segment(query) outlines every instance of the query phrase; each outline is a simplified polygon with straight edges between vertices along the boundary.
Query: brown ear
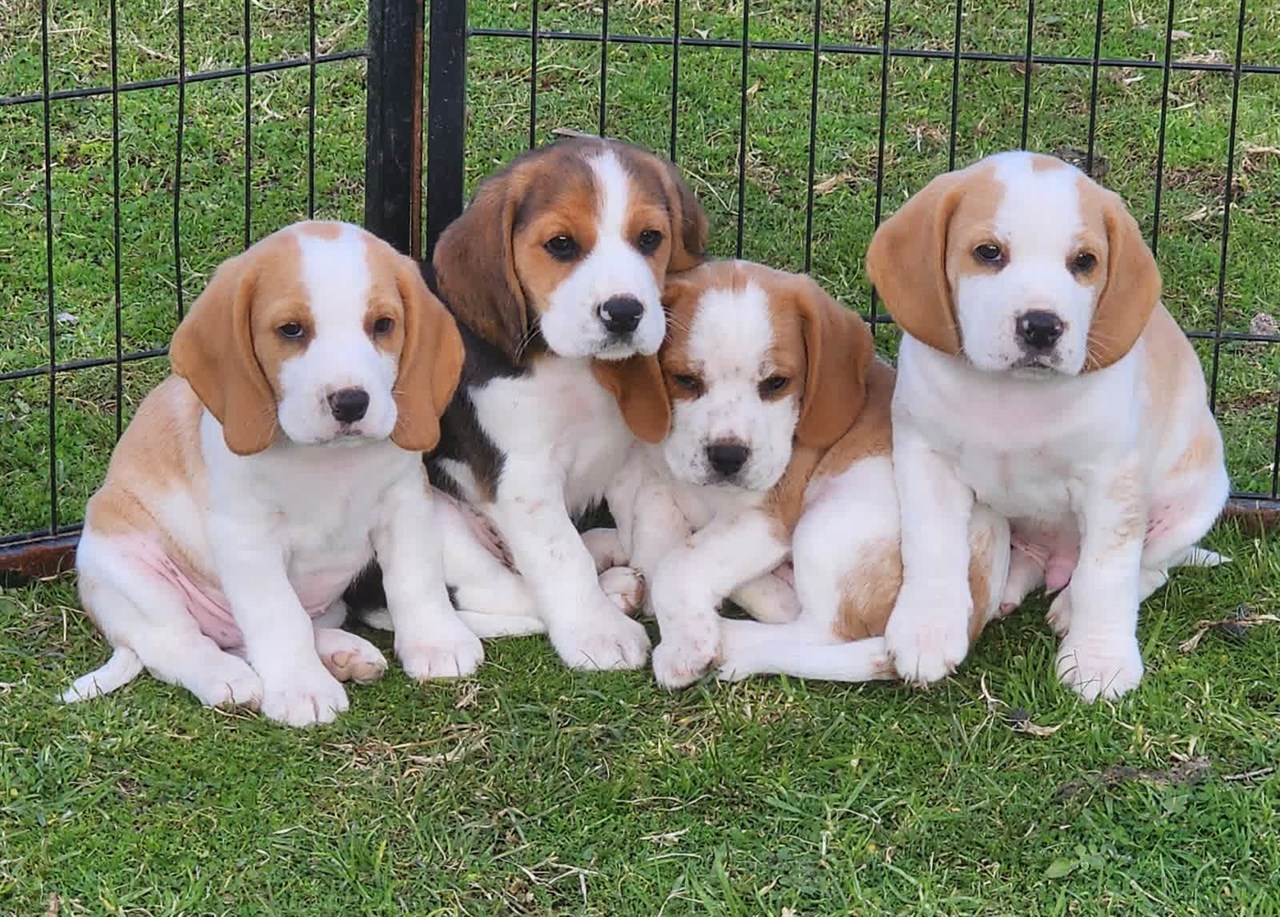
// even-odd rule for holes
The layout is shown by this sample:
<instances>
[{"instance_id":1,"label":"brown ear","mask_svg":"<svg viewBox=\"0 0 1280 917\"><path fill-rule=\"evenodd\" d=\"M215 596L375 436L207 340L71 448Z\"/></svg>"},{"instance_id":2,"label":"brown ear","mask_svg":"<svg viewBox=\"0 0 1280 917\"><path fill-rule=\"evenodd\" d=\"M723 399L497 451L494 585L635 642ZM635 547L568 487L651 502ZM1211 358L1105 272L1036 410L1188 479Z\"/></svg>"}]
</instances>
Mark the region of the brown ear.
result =
<instances>
[{"instance_id":1,"label":"brown ear","mask_svg":"<svg viewBox=\"0 0 1280 917\"><path fill-rule=\"evenodd\" d=\"M404 309L404 341L399 360L397 379L393 391L397 409L397 421L390 438L406 451L426 452L435 448L440 438L440 421L459 383L464 359L464 345L454 319L440 301L428 289L415 262L402 255L397 255L397 285Z\"/></svg>"},{"instance_id":2,"label":"brown ear","mask_svg":"<svg viewBox=\"0 0 1280 917\"><path fill-rule=\"evenodd\" d=\"M499 173L482 183L467 209L447 227L437 243L432 258L437 288L452 313L485 340L499 348L514 363L530 329L526 300L516 272L513 246L514 226L522 182L516 174L509 170Z\"/></svg>"},{"instance_id":3,"label":"brown ear","mask_svg":"<svg viewBox=\"0 0 1280 917\"><path fill-rule=\"evenodd\" d=\"M227 447L237 455L260 453L271 445L277 433L276 398L254 352L251 311L256 273L244 254L225 261L217 270L176 331L170 345L170 359L174 373L186 380L207 410L220 422Z\"/></svg>"},{"instance_id":4,"label":"brown ear","mask_svg":"<svg viewBox=\"0 0 1280 917\"><path fill-rule=\"evenodd\" d=\"M802 445L818 449L829 449L848 431L860 413L865 400L865 379L874 357L874 344L869 330L860 316L840 305L808 277L803 277L794 295L795 306L801 318L807 365L804 392L795 436Z\"/></svg>"},{"instance_id":5,"label":"brown ear","mask_svg":"<svg viewBox=\"0 0 1280 917\"><path fill-rule=\"evenodd\" d=\"M1120 198L1111 191L1102 190L1105 224L1108 242L1107 281L1097 303L1088 338L1086 370L1106 368L1128 353L1144 330L1161 294L1162 282L1158 267L1137 223Z\"/></svg>"},{"instance_id":6,"label":"brown ear","mask_svg":"<svg viewBox=\"0 0 1280 917\"><path fill-rule=\"evenodd\" d=\"M955 355L960 353L961 343L955 319L946 268L948 226L962 195L961 182L956 173L948 173L935 179L910 199L877 229L868 248L866 263L870 280L896 322L911 336L940 351Z\"/></svg>"},{"instance_id":7,"label":"brown ear","mask_svg":"<svg viewBox=\"0 0 1280 917\"><path fill-rule=\"evenodd\" d=\"M673 238L668 270L674 272L689 270L703 261L708 229L705 212L694 194L674 164L664 161L664 180L665 190L672 209Z\"/></svg>"},{"instance_id":8,"label":"brown ear","mask_svg":"<svg viewBox=\"0 0 1280 917\"><path fill-rule=\"evenodd\" d=\"M618 361L592 360L592 372L598 383L613 395L629 428L638 439L651 444L659 442L668 435L671 419L671 406L657 356L637 355Z\"/></svg>"}]
</instances>

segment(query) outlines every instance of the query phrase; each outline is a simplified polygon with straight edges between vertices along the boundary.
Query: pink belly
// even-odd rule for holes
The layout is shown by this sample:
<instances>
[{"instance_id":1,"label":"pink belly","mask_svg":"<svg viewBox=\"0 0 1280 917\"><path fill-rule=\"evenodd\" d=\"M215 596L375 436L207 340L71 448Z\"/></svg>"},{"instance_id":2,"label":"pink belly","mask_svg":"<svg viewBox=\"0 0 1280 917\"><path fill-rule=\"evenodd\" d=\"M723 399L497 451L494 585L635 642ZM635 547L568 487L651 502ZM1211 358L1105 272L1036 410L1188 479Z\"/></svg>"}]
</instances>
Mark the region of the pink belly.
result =
<instances>
[{"instance_id":1,"label":"pink belly","mask_svg":"<svg viewBox=\"0 0 1280 917\"><path fill-rule=\"evenodd\" d=\"M236 648L243 645L243 636L230 610L228 600L220 588L205 576L186 569L157 545L133 552L136 559L155 575L179 591L185 599L187 610L202 632L224 649ZM349 579L330 577L310 581L298 590L298 598L309 616L314 618L324 613L331 603L340 597Z\"/></svg>"}]
</instances>

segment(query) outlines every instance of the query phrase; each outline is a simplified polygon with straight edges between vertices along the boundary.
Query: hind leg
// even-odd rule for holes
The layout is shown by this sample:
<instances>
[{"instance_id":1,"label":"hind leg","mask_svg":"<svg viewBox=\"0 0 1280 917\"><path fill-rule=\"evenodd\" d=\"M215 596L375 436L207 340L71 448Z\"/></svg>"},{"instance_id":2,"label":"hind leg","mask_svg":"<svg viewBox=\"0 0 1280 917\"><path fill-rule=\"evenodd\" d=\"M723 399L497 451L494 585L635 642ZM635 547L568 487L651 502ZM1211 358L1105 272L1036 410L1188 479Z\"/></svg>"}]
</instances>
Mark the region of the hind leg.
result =
<instances>
[{"instance_id":1,"label":"hind leg","mask_svg":"<svg viewBox=\"0 0 1280 917\"><path fill-rule=\"evenodd\" d=\"M317 626L315 630L316 651L325 667L340 682L352 681L361 684L369 684L381 678L388 666L387 660L377 647L355 634L338 628Z\"/></svg>"},{"instance_id":2,"label":"hind leg","mask_svg":"<svg viewBox=\"0 0 1280 917\"><path fill-rule=\"evenodd\" d=\"M188 610L185 595L166 579L106 539L87 531L82 538L77 557L82 602L113 646L128 648L155 678L186 688L206 706L246 706L256 708L262 699L262 682L246 662L222 650L213 640L202 632ZM78 680L73 688L79 698L92 691L90 675ZM119 686L99 684L100 694Z\"/></svg>"},{"instance_id":3,"label":"hind leg","mask_svg":"<svg viewBox=\"0 0 1280 917\"><path fill-rule=\"evenodd\" d=\"M1044 583L1044 568L1040 563L1023 551L1014 550L1010 558L1007 581L1000 602L999 610L1002 615L1009 615L1019 607L1028 594Z\"/></svg>"}]
</instances>

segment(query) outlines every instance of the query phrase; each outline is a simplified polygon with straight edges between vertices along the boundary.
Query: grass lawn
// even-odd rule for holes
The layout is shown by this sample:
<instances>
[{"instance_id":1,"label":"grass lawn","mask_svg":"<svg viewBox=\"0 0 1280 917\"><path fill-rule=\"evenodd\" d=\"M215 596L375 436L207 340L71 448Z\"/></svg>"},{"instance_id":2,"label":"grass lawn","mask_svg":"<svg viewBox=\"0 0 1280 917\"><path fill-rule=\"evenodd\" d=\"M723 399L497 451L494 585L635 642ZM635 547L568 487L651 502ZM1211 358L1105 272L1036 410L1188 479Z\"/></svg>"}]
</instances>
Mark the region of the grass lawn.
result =
<instances>
[{"instance_id":1,"label":"grass lawn","mask_svg":"<svg viewBox=\"0 0 1280 917\"><path fill-rule=\"evenodd\" d=\"M1052 678L1053 642L1035 606L990 631L960 675L928 693L883 686L854 689L773 679L666 695L647 676L568 673L541 639L493 645L479 679L419 689L394 670L382 684L352 691L353 708L336 726L295 734L254 718L202 710L184 693L144 678L108 700L69 709L54 702L57 688L105 657L67 578L0 593L0 911L21 914L335 913L724 914L1280 914L1277 758L1280 754L1280 627L1212 628L1193 650L1180 650L1202 619L1280 612L1280 543L1224 526L1209 541L1236 561L1220 571L1184 571L1145 607L1141 636L1150 672L1140 691L1116 706L1083 707ZM45 287L44 122L41 104L0 105L0 372L31 369L65 363L115 357L118 318L124 353L162 347L214 265L245 243L244 81L240 77L186 86L180 206L181 271L175 271L173 228L178 89L141 89L120 96L120 290L116 293L110 96L51 102L55 299L50 311ZM754 48L749 59L742 254L815 275L853 308L872 307L860 264L879 200L887 213L948 163L952 62L896 57L888 69L883 197L876 191L881 64L877 58L831 52L821 56L811 241L807 232L810 54ZM60 523L76 522L102 474L117 430L168 364L158 357L123 364L118 401L115 365L0 382L0 536L48 527L52 473ZM304 215L361 219L365 64L357 58L318 67L314 183L308 183L307 67L252 78L249 236L255 238ZM1232 87L1229 73L1174 72L1170 81L1158 248L1169 306L1187 328L1213 329L1216 317ZM1241 333L1277 317L1280 75L1248 74L1240 82L1222 330ZM712 215L714 253L738 251L739 49L681 47L676 156ZM1146 227L1154 224L1161 71L1102 67L1095 144L1107 176ZM1272 491L1280 346L1226 342L1217 351L1219 412L1236 489ZM479 35L470 41L469 186L529 142L529 43ZM608 48L606 131L666 150L670 139L671 48L617 43ZM960 66L957 163L1020 143L1024 76L1019 64L967 62ZM539 48L537 137L599 125L600 46L546 40ZM51 2L50 85L55 92L110 83L109 5L103 0ZM1034 66L1026 142L1048 152L1087 146L1090 68ZM120 82L172 78L179 62L176 2L120 3ZM185 0L187 71L240 66L244 4L231 0ZM0 0L0 97L41 92L40 2ZM1175 9L1175 60L1231 62L1238 6L1229 0L1180 0ZM1102 56L1163 60L1166 2L1105 3ZM309 46L306 2L250 3L254 61L301 57ZM1088 57L1093 47L1093 0L1039 0L1035 54ZM966 3L963 48L1021 55L1026 39L1022 4ZM892 43L899 48L950 49L955 5L944 0L893 3ZM879 44L881 3L830 0L822 5L824 44ZM317 47L326 54L360 48L366 25L360 0L317 0ZM752 40L812 42L812 5L791 0L751 5ZM686 38L738 38L742 3L683 0L681 30ZM1249 3L1243 61L1280 65L1280 4ZM670 34L672 0L613 0L610 32ZM566 0L542 7L540 29L599 32L598 3ZM528 28L529 0L471 2L473 27ZM1197 342L1208 372L1215 364L1213 342ZM51 394L57 409L53 449L47 423Z\"/></svg>"}]
</instances>

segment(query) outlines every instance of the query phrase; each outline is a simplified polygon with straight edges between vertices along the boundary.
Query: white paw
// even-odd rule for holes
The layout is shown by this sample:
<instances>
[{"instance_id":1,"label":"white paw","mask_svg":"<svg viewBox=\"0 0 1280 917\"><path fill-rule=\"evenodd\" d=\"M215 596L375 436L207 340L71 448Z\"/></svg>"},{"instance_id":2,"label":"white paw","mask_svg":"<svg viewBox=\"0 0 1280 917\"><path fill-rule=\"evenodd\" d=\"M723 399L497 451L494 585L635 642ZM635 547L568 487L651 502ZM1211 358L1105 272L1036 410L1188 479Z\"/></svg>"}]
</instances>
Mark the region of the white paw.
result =
<instances>
[{"instance_id":1,"label":"white paw","mask_svg":"<svg viewBox=\"0 0 1280 917\"><path fill-rule=\"evenodd\" d=\"M551 640L562 660L570 667L585 670L627 670L642 668L648 657L650 642L644 626L616 610L612 603L605 603L588 616L575 616L563 624L551 630Z\"/></svg>"},{"instance_id":2,"label":"white paw","mask_svg":"<svg viewBox=\"0 0 1280 917\"><path fill-rule=\"evenodd\" d=\"M672 690L686 687L697 681L717 662L720 650L718 629L699 630L688 629L664 637L653 652L653 669L656 681L665 688Z\"/></svg>"},{"instance_id":3,"label":"white paw","mask_svg":"<svg viewBox=\"0 0 1280 917\"><path fill-rule=\"evenodd\" d=\"M383 676L388 666L387 660L377 647L353 633L336 629L317 629L315 637L317 653L328 671L341 682L351 681L361 684L372 684Z\"/></svg>"},{"instance_id":4,"label":"white paw","mask_svg":"<svg viewBox=\"0 0 1280 917\"><path fill-rule=\"evenodd\" d=\"M1052 601L1046 616L1046 621L1057 637L1064 639L1069 632L1072 614L1071 588L1069 584Z\"/></svg>"},{"instance_id":5,"label":"white paw","mask_svg":"<svg viewBox=\"0 0 1280 917\"><path fill-rule=\"evenodd\" d=\"M240 707L257 710L262 704L264 692L263 684L257 673L243 660L225 653L215 667L190 680L186 685L204 706L224 708Z\"/></svg>"},{"instance_id":6,"label":"white paw","mask_svg":"<svg viewBox=\"0 0 1280 917\"><path fill-rule=\"evenodd\" d=\"M646 583L642 574L637 570L624 566L615 566L603 572L599 577L599 583L602 590L614 605L625 614L633 615L642 608L646 595Z\"/></svg>"},{"instance_id":7,"label":"white paw","mask_svg":"<svg viewBox=\"0 0 1280 917\"><path fill-rule=\"evenodd\" d=\"M396 639L396 653L406 673L412 678L418 681L464 677L474 674L484 659L483 647L479 638L462 624L446 633L432 634L430 638Z\"/></svg>"},{"instance_id":8,"label":"white paw","mask_svg":"<svg viewBox=\"0 0 1280 917\"><path fill-rule=\"evenodd\" d=\"M884 638L888 652L900 677L909 682L922 685L937 681L952 673L966 657L969 646L969 625L972 614L972 601L966 587L954 596L939 596L924 591L916 592L903 588L887 624Z\"/></svg>"},{"instance_id":9,"label":"white paw","mask_svg":"<svg viewBox=\"0 0 1280 917\"><path fill-rule=\"evenodd\" d=\"M1136 637L1094 640L1073 639L1069 634L1061 643L1057 658L1057 671L1060 679L1078 693L1086 702L1093 702L1099 698L1116 699L1137 686L1142 678L1144 668Z\"/></svg>"},{"instance_id":10,"label":"white paw","mask_svg":"<svg viewBox=\"0 0 1280 917\"><path fill-rule=\"evenodd\" d=\"M265 680L260 710L266 718L294 727L301 727L332 722L338 714L348 709L348 700L344 687L316 660L314 667L308 665L306 673L291 671L277 683L270 680Z\"/></svg>"}]
</instances>

